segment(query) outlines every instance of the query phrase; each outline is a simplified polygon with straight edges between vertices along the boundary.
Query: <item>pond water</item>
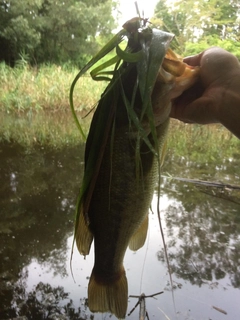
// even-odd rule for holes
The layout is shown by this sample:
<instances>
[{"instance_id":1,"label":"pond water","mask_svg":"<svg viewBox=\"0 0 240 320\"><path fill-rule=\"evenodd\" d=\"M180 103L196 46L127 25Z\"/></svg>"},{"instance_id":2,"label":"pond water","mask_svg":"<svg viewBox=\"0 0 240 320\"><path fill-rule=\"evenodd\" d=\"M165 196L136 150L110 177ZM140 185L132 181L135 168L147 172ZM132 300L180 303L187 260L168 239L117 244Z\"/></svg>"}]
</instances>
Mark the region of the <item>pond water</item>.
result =
<instances>
[{"instance_id":1,"label":"pond water","mask_svg":"<svg viewBox=\"0 0 240 320\"><path fill-rule=\"evenodd\" d=\"M167 158L163 167L160 204L162 223L172 275L174 289L172 294L167 264L156 213L157 196L154 195L147 240L143 248L136 252L127 251L124 263L129 285L129 295L150 295L163 291L162 294L144 299L150 319L193 319L232 320L239 319L240 309L240 191L236 189L204 186L192 182L174 179L168 176L213 181L219 181L225 184L240 185L240 156L236 154L236 158L224 159L222 163L201 165L186 162L183 158ZM0 149L0 174L1 178L0 199L0 319L7 319L18 316L25 316L29 319L116 319L111 314L92 314L87 307L87 286L93 264L93 251L85 259L74 249L72 263L73 279L70 269L70 259L73 236L74 211L83 171L83 158L84 146L67 147L62 150L54 150L39 148L30 151L11 144L1 144ZM129 297L128 313L132 310L138 299ZM139 305L127 319L139 319Z\"/></svg>"}]
</instances>

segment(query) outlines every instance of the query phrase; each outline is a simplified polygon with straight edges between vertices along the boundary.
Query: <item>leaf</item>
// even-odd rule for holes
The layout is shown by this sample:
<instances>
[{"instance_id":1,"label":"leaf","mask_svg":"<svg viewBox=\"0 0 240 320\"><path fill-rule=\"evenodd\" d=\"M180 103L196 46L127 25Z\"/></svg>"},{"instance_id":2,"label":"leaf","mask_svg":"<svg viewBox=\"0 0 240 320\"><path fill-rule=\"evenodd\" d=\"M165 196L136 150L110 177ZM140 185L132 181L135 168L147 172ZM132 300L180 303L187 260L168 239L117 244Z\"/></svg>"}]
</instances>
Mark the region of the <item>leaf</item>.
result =
<instances>
[{"instance_id":1,"label":"leaf","mask_svg":"<svg viewBox=\"0 0 240 320\"><path fill-rule=\"evenodd\" d=\"M134 63L135 62L140 61L143 57L143 51L141 50L137 52L131 53L121 49L117 44L116 48L116 52L118 56L119 57L126 62Z\"/></svg>"},{"instance_id":2,"label":"leaf","mask_svg":"<svg viewBox=\"0 0 240 320\"><path fill-rule=\"evenodd\" d=\"M80 77L85 73L97 62L102 58L114 48L115 48L117 44L121 42L126 34L126 30L123 29L115 35L101 50L97 53L77 75L73 81L70 88L69 101L70 99L70 106L74 119L81 134L84 139L86 139L85 135L79 122L74 108L73 97L73 92L76 84Z\"/></svg>"}]
</instances>

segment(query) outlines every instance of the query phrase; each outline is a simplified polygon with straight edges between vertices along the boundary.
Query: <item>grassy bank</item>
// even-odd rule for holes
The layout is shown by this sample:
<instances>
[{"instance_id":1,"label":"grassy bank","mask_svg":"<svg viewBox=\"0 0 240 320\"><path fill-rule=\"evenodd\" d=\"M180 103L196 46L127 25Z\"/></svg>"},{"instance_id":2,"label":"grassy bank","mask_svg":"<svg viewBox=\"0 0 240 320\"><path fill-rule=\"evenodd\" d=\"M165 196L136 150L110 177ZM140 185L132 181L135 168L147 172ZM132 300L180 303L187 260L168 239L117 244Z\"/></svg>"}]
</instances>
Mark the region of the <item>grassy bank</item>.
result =
<instances>
[{"instance_id":1,"label":"grassy bank","mask_svg":"<svg viewBox=\"0 0 240 320\"><path fill-rule=\"evenodd\" d=\"M221 125L205 125L207 126L185 124L172 119L168 137L168 152L174 160L174 156L182 158L184 160L199 163L211 163L222 162L223 159L240 158L240 140L237 138Z\"/></svg>"},{"instance_id":2,"label":"grassy bank","mask_svg":"<svg viewBox=\"0 0 240 320\"><path fill-rule=\"evenodd\" d=\"M59 67L53 65L49 66L43 66L39 69L33 69L26 65L11 69L4 64L0 64L0 79L1 83L0 92L0 141L15 142L23 146L30 148L36 145L48 145L54 147L61 148L70 145L78 144L81 140L81 136L77 129L70 110L68 97L70 85L78 70L72 67L67 66ZM240 141L229 132L221 126L208 126L186 125L177 121L172 121L169 132L168 141L168 152L171 156L184 157L186 160L200 162L214 162L226 158L239 157ZM84 119L81 119L87 112L91 108L96 104L106 84L94 81L89 77L83 77L79 82L76 88L74 96L76 110L86 133L91 119L91 115Z\"/></svg>"},{"instance_id":3,"label":"grassy bank","mask_svg":"<svg viewBox=\"0 0 240 320\"><path fill-rule=\"evenodd\" d=\"M72 145L75 145L82 141L81 136L76 126L71 113L69 109L69 111L54 112L40 111L36 113L30 111L23 114L11 114L0 112L0 120L1 124L0 131L0 143L16 143L26 148L32 148L37 145L43 145L55 148L60 148ZM90 119L82 121L83 128L86 133L88 131Z\"/></svg>"},{"instance_id":4,"label":"grassy bank","mask_svg":"<svg viewBox=\"0 0 240 320\"><path fill-rule=\"evenodd\" d=\"M9 67L5 64L1 62L0 67L0 110L11 113L19 113L31 111L35 112L40 111L47 111L52 112L65 111L69 109L69 92L70 86L75 76L79 70L71 66L66 65L62 67L54 65L44 65L39 68L32 68L27 65L21 65L13 69ZM75 106L76 110L81 111L92 107L100 96L106 83L93 81L90 76L86 76L79 80L74 94Z\"/></svg>"},{"instance_id":5,"label":"grassy bank","mask_svg":"<svg viewBox=\"0 0 240 320\"><path fill-rule=\"evenodd\" d=\"M76 145L82 141L82 139L73 119L71 112L66 110L55 112L40 111L36 113L30 111L23 114L9 114L4 112L0 112L0 142L12 142L17 143L26 148L31 148L37 145L45 145L56 148L61 148L72 145ZM236 158L240 158L240 141L220 125L207 126L187 125L173 119L169 128L168 141L168 150L167 154L174 160L174 157L181 158L185 161L201 163L222 161L223 159ZM79 119L84 129L84 133L88 131L89 126L91 119L91 114L83 120L79 114Z\"/></svg>"}]
</instances>

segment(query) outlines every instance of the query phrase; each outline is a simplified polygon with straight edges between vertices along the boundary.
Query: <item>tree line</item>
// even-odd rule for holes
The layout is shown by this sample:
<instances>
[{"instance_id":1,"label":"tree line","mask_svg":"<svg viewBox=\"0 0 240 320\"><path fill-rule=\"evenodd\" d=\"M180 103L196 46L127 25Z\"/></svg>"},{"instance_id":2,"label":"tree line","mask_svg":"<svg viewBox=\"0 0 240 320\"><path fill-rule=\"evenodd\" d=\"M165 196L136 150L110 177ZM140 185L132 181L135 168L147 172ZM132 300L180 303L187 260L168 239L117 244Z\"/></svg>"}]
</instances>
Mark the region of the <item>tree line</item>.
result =
<instances>
[{"instance_id":1,"label":"tree line","mask_svg":"<svg viewBox=\"0 0 240 320\"><path fill-rule=\"evenodd\" d=\"M112 37L112 31L117 27L117 21L114 21L113 13L118 7L118 0L9 0L0 0L0 61L4 61L13 67L17 60L23 59L32 64L51 63L62 64L70 61L80 67L95 53L99 46L99 38L101 43ZM160 0L156 6L154 16L151 20L152 23L164 30L175 34L173 49L182 55L195 54L211 46L217 45L233 53L240 59L240 0L203 0L199 1L191 0Z\"/></svg>"},{"instance_id":2,"label":"tree line","mask_svg":"<svg viewBox=\"0 0 240 320\"><path fill-rule=\"evenodd\" d=\"M198 1L194 0L160 0L156 6L154 16L153 23L160 26L164 30L175 34L174 46L176 51L182 55L191 54L195 54L211 46L219 46L233 53L240 59L240 4L239 0L202 0Z\"/></svg>"},{"instance_id":3,"label":"tree line","mask_svg":"<svg viewBox=\"0 0 240 320\"><path fill-rule=\"evenodd\" d=\"M70 60L75 63L80 65L84 62L85 58L95 52L97 43L96 38L97 35L108 36L115 27L115 23L111 13L116 3L110 0L22 0L0 0L0 61L4 61L13 66L16 61L22 57L32 64L36 64L49 62L54 63L63 63Z\"/></svg>"}]
</instances>

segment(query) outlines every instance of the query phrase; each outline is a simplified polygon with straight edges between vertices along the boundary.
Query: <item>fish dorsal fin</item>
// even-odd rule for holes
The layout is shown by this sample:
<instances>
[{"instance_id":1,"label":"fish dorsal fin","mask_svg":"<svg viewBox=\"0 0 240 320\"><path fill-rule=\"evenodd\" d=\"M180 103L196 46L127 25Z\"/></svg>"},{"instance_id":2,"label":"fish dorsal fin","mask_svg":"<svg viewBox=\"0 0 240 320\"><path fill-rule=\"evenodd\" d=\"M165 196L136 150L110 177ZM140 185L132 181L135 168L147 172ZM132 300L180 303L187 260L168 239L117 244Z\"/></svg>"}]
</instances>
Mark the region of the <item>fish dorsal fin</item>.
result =
<instances>
[{"instance_id":1,"label":"fish dorsal fin","mask_svg":"<svg viewBox=\"0 0 240 320\"><path fill-rule=\"evenodd\" d=\"M148 228L148 213L139 227L133 235L130 240L129 245L130 250L135 251L136 251L141 248L144 244L146 239Z\"/></svg>"},{"instance_id":2,"label":"fish dorsal fin","mask_svg":"<svg viewBox=\"0 0 240 320\"><path fill-rule=\"evenodd\" d=\"M84 256L89 254L90 249L93 238L93 236L87 224L86 218L84 217L83 210L83 206L80 207L80 212L79 217L78 224L76 232L76 244L80 254L84 255Z\"/></svg>"}]
</instances>

